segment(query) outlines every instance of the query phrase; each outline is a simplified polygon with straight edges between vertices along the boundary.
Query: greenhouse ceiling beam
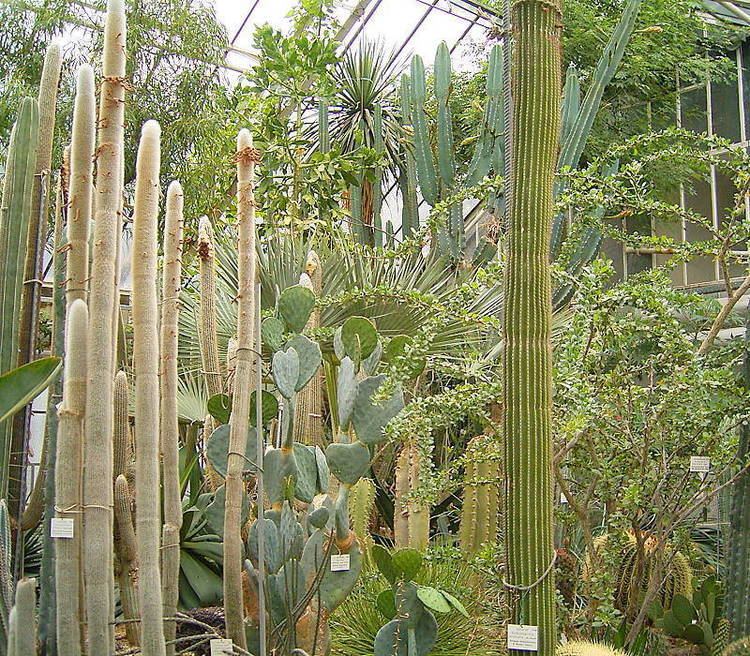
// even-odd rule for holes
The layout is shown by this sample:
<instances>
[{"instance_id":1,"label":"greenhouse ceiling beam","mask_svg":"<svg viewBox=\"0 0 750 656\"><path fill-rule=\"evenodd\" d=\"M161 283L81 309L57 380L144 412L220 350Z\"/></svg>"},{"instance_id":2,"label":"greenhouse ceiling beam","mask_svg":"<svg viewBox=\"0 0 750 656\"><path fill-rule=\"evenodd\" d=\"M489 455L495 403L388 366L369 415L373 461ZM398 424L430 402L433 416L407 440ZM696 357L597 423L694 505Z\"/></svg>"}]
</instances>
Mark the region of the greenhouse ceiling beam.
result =
<instances>
[{"instance_id":1,"label":"greenhouse ceiling beam","mask_svg":"<svg viewBox=\"0 0 750 656\"><path fill-rule=\"evenodd\" d=\"M367 16L362 21L353 35L349 38L348 42L342 49L342 54L347 52L348 50L356 40L362 31L369 22L372 17L382 2L382 0L376 0L374 5L370 9Z\"/></svg>"},{"instance_id":2,"label":"greenhouse ceiling beam","mask_svg":"<svg viewBox=\"0 0 750 656\"><path fill-rule=\"evenodd\" d=\"M251 16L254 11L257 7L260 1L261 0L255 0L248 12L246 14L238 29L236 30L234 35L230 42L231 45L234 45Z\"/></svg>"},{"instance_id":3,"label":"greenhouse ceiling beam","mask_svg":"<svg viewBox=\"0 0 750 656\"><path fill-rule=\"evenodd\" d=\"M745 22L750 26L750 13L739 7L735 4L726 0L716 0L718 4L726 9L737 17Z\"/></svg>"}]
</instances>

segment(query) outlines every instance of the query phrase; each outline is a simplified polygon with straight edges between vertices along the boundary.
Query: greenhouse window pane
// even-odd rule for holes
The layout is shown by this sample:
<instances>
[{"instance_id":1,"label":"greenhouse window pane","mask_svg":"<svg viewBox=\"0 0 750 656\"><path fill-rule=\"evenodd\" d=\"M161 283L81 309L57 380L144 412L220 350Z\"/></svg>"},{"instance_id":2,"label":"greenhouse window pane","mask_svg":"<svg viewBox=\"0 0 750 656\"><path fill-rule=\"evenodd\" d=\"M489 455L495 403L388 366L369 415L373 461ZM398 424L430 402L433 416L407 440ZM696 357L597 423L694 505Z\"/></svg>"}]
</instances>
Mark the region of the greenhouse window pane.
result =
<instances>
[{"instance_id":1,"label":"greenhouse window pane","mask_svg":"<svg viewBox=\"0 0 750 656\"><path fill-rule=\"evenodd\" d=\"M708 218L712 217L711 187L708 182L701 180L694 183L694 188L691 193L686 193L686 207ZM716 280L716 273L714 261L709 257L700 257L687 262L687 285L712 281ZM688 242L702 241L711 239L711 234L705 227L693 222L687 222L685 228Z\"/></svg>"},{"instance_id":2,"label":"greenhouse window pane","mask_svg":"<svg viewBox=\"0 0 750 656\"><path fill-rule=\"evenodd\" d=\"M681 111L682 127L697 133L703 133L708 131L707 114L707 94L705 85L681 93Z\"/></svg>"},{"instance_id":3,"label":"greenhouse window pane","mask_svg":"<svg viewBox=\"0 0 750 656\"><path fill-rule=\"evenodd\" d=\"M741 141L739 101L739 93L736 72L727 83L711 84L713 133L734 142Z\"/></svg>"}]
</instances>

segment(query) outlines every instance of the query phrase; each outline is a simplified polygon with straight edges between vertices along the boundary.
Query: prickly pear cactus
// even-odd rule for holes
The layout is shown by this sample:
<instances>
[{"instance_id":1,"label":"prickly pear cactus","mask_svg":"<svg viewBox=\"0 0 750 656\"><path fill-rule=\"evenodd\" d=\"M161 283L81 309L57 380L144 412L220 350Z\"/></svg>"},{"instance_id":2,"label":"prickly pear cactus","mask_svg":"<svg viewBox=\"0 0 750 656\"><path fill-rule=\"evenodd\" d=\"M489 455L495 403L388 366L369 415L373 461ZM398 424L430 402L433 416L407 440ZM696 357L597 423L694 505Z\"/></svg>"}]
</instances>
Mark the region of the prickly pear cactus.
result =
<instances>
[{"instance_id":1,"label":"prickly pear cactus","mask_svg":"<svg viewBox=\"0 0 750 656\"><path fill-rule=\"evenodd\" d=\"M266 447L263 459L264 518L252 521L247 529L243 600L247 640L250 651L257 654L260 622L259 583L265 591L269 649L302 650L313 656L329 653L328 618L353 589L361 570L367 546L366 522L360 521L366 507L372 507L373 493L369 494L363 477L369 473L373 447L385 439L385 426L405 406L400 388L395 390L382 404L378 402L385 375L374 375L383 349L375 327L367 318L350 317L336 335L337 396L334 439L324 452L320 446L299 442L297 405L302 392L318 375L324 358L319 345L303 333L315 309L315 295L307 284L286 288L279 296L275 316L264 319L260 336L271 355L271 376L277 392L272 404L263 398L263 426L251 428L245 460L245 475L255 475L255 430L266 431L271 418L280 428L280 442ZM228 452L227 425L218 425L210 439L207 457L217 474L224 476ZM206 509L206 518L210 525L215 505L222 503L220 488ZM352 505L358 508L359 537L349 526ZM331 474L339 482L336 499L329 495ZM266 417L265 408L273 406Z\"/></svg>"}]
</instances>

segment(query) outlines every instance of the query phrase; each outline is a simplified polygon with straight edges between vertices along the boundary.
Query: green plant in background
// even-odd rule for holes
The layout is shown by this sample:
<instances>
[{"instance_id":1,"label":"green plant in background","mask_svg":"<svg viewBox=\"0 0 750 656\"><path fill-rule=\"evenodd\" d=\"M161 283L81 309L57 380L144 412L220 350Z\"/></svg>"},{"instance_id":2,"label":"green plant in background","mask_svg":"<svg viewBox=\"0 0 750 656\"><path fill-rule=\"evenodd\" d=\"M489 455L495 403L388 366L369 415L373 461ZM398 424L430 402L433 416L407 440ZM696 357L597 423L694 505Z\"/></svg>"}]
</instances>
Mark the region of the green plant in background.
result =
<instances>
[{"instance_id":1,"label":"green plant in background","mask_svg":"<svg viewBox=\"0 0 750 656\"><path fill-rule=\"evenodd\" d=\"M449 99L451 84L451 66L450 53L446 44L442 41L436 53L434 72L434 92L437 103L437 164L432 153L432 136L429 130L425 106L427 95L425 70L421 57L415 55L411 63L410 76L402 80L402 94L409 93L409 103L402 101L405 122L413 126L413 149L417 177L423 198L432 207L463 189L473 187L492 171L497 175L503 175L505 170L504 141L505 137L503 89L503 72L502 51L499 45L493 47L489 59L487 78L487 98L484 115L474 153L464 180L460 180L454 156L453 129ZM450 207L448 219L437 227L437 244L440 252L456 262L464 258L465 240L463 209L461 202L454 202ZM405 213L408 206L408 221L404 223L411 229L418 225L412 193L413 183L409 159L402 172L402 188L406 193Z\"/></svg>"},{"instance_id":2,"label":"green plant in background","mask_svg":"<svg viewBox=\"0 0 750 656\"><path fill-rule=\"evenodd\" d=\"M462 601L468 613L468 617L459 612L435 613L438 629L437 639L430 652L431 656L492 656L506 653L499 639L502 622L492 611L492 595L483 590L476 575L477 571L467 564L464 556L457 551L445 551L432 549L424 555L423 565L414 577L413 583L439 590L447 590L456 598ZM377 602L379 594L391 592L384 589L390 584L376 568L363 573L355 589L331 617L332 656L360 656L373 653L375 637L385 621L390 620L391 605L383 608L388 615L383 614Z\"/></svg>"},{"instance_id":3,"label":"green plant in background","mask_svg":"<svg viewBox=\"0 0 750 656\"><path fill-rule=\"evenodd\" d=\"M719 583L714 578L707 578L695 589L690 597L680 593L675 594L668 609L658 601L653 604L649 612L651 618L656 626L662 629L666 634L700 646L702 653L712 656L721 656L729 641L730 624L724 616L724 594Z\"/></svg>"},{"instance_id":4,"label":"green plant in background","mask_svg":"<svg viewBox=\"0 0 750 656\"><path fill-rule=\"evenodd\" d=\"M374 656L424 656L431 653L438 639L438 625L433 612L442 614L457 611L467 618L469 614L462 603L449 592L414 582L423 565L423 555L415 549L401 549L391 552L376 544L372 550L373 559L381 575L392 585L378 595L376 604L378 609L389 621L377 633L374 640Z\"/></svg>"}]
</instances>

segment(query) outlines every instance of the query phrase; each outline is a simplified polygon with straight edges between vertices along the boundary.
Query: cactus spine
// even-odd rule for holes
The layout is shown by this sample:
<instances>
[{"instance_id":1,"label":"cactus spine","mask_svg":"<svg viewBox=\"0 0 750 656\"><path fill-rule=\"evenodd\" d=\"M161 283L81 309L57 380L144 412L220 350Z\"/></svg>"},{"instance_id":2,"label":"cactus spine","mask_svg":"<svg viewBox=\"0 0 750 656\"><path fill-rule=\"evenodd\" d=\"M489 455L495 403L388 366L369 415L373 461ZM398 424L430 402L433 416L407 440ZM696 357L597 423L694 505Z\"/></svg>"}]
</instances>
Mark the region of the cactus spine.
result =
<instances>
[{"instance_id":1,"label":"cactus spine","mask_svg":"<svg viewBox=\"0 0 750 656\"><path fill-rule=\"evenodd\" d=\"M66 348L63 400L59 413L56 462L58 470L66 473L55 478L55 492L57 517L73 519L73 538L56 540L55 574L57 595L57 643L60 654L75 656L81 653L81 640L80 593L82 585L81 566L81 539L82 533L81 494L87 375L88 327L88 314L85 302L77 298L70 306L67 317Z\"/></svg>"},{"instance_id":2,"label":"cactus spine","mask_svg":"<svg viewBox=\"0 0 750 656\"><path fill-rule=\"evenodd\" d=\"M750 474L746 471L734 484L732 490L732 507L730 515L729 555L727 569L726 614L731 624L732 637L737 638L750 634ZM743 466L750 457L750 427L743 423L740 429L740 439L738 447L738 462ZM744 363L744 380L746 388L750 388L750 334L746 325Z\"/></svg>"},{"instance_id":3,"label":"cactus spine","mask_svg":"<svg viewBox=\"0 0 750 656\"><path fill-rule=\"evenodd\" d=\"M500 469L499 454L493 453L499 446L492 436L482 435L472 439L466 450L463 505L460 518L459 539L462 551L469 554L476 554L485 544L495 544L497 538L499 505Z\"/></svg>"},{"instance_id":4,"label":"cactus spine","mask_svg":"<svg viewBox=\"0 0 750 656\"><path fill-rule=\"evenodd\" d=\"M95 144L95 119L96 113L93 69L88 65L83 65L78 72L72 131L70 173L70 187L67 230L68 251L67 266L66 297L68 305L78 298L86 300L89 260L89 231L91 216L93 189L93 163Z\"/></svg>"},{"instance_id":5,"label":"cactus spine","mask_svg":"<svg viewBox=\"0 0 750 656\"><path fill-rule=\"evenodd\" d=\"M159 489L159 354L156 276L157 272L157 236L160 157L160 129L158 123L149 120L143 127L137 156L133 232L133 288L132 303L133 325L133 357L135 374L136 488L136 529L139 559L139 575L148 585L139 584L139 603L141 614L141 649L145 656L162 656L166 653L162 617L162 595L160 577L160 560L161 518L159 496L153 492Z\"/></svg>"},{"instance_id":6,"label":"cactus spine","mask_svg":"<svg viewBox=\"0 0 750 656\"><path fill-rule=\"evenodd\" d=\"M0 372L8 371L16 366L18 355L19 333L19 317L24 278L24 256L30 216L36 152L39 127L37 101L26 97L22 102L18 117L11 134L3 184L2 205L0 209L0 252L4 254L0 261ZM10 479L9 470L11 459L12 420L8 419L0 424L0 497L6 498Z\"/></svg>"},{"instance_id":7,"label":"cactus spine","mask_svg":"<svg viewBox=\"0 0 750 656\"><path fill-rule=\"evenodd\" d=\"M243 473L247 441L251 389L253 385L255 316L256 252L254 184L254 168L257 157L249 131L242 129L237 138L237 214L239 230L238 243L238 283L237 360L232 411L230 421L229 450L227 464L225 514L224 523L224 602L227 635L235 644L243 649L247 648L243 618L242 589L241 579L243 559L243 548L241 536L241 512L243 489Z\"/></svg>"},{"instance_id":8,"label":"cactus spine","mask_svg":"<svg viewBox=\"0 0 750 656\"><path fill-rule=\"evenodd\" d=\"M93 256L90 283L88 377L86 412L85 482L84 487L86 609L89 653L106 654L114 650L113 545L112 431L114 362L113 335L116 298L115 265L119 239L124 121L124 96L126 37L126 22L123 0L108 0L104 37L103 79L100 98Z\"/></svg>"},{"instance_id":9,"label":"cactus spine","mask_svg":"<svg viewBox=\"0 0 750 656\"><path fill-rule=\"evenodd\" d=\"M515 38L513 54L512 86L515 103L512 128L512 184L504 324L505 353L504 368L504 421L507 504L506 521L507 581L511 586L532 587L521 594L509 594L513 622L539 626L539 656L553 656L556 644L555 591L553 557L551 458L552 357L550 335L551 313L551 288L549 258L550 227L553 211L552 192L559 135L561 79L561 6L559 0L530 0L512 3L511 21Z\"/></svg>"},{"instance_id":10,"label":"cactus spine","mask_svg":"<svg viewBox=\"0 0 750 656\"><path fill-rule=\"evenodd\" d=\"M307 384L298 394L295 405L294 430L294 441L310 445L324 446L323 399L323 374L319 368ZM322 293L322 268L320 260L316 252L311 250L308 254L304 271L300 278L300 285L311 289L318 299ZM306 333L320 328L320 309L315 307L305 327Z\"/></svg>"},{"instance_id":11,"label":"cactus spine","mask_svg":"<svg viewBox=\"0 0 750 656\"><path fill-rule=\"evenodd\" d=\"M11 649L10 656L30 656L37 653L36 640L37 636L36 617L36 578L24 578L18 582L16 589L15 604L14 608L16 629L15 634L15 654Z\"/></svg>"},{"instance_id":12,"label":"cactus spine","mask_svg":"<svg viewBox=\"0 0 750 656\"><path fill-rule=\"evenodd\" d=\"M164 612L163 617L170 618L175 615L178 599L178 585L180 560L179 533L182 523L182 514L178 448L179 433L177 403L177 364L179 297L181 285L181 251L183 220L183 192L180 183L175 181L169 185L164 232L164 250L161 327L161 421L160 426L163 467L164 511L162 576ZM167 642L175 639L176 623L168 619L165 624L165 635ZM167 654L174 654L174 644L167 644Z\"/></svg>"},{"instance_id":13,"label":"cactus spine","mask_svg":"<svg viewBox=\"0 0 750 656\"><path fill-rule=\"evenodd\" d=\"M422 550L427 548L429 541L429 509L419 502L408 497L420 486L421 455L416 444L408 443L402 448L397 462L394 519L395 542L397 548L412 548Z\"/></svg>"}]
</instances>

